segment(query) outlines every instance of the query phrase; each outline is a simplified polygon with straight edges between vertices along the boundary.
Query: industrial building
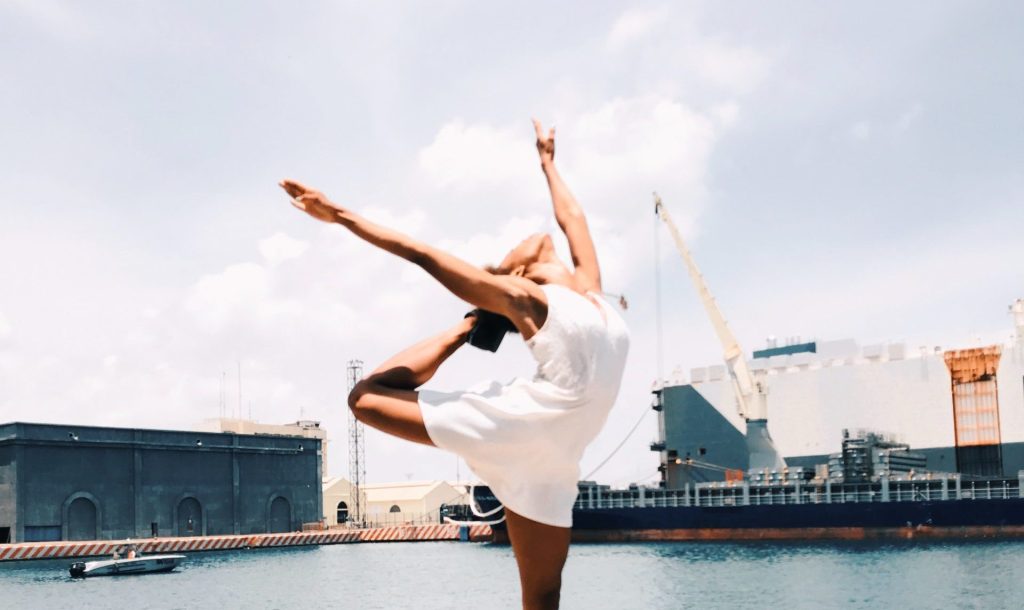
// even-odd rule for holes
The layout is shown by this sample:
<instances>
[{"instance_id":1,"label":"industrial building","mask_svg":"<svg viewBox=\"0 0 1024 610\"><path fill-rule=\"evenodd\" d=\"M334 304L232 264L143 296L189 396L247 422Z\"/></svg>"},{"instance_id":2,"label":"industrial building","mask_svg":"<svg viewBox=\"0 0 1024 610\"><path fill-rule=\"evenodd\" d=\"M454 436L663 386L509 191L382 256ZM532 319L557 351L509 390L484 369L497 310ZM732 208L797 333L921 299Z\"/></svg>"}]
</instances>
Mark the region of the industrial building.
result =
<instances>
[{"instance_id":1,"label":"industrial building","mask_svg":"<svg viewBox=\"0 0 1024 610\"><path fill-rule=\"evenodd\" d=\"M355 489L348 479L340 477L324 478L323 485L323 512L328 527L347 524L351 525L359 522L359 516L357 512L357 506L365 506L365 493L361 493L361 502L356 502L353 496Z\"/></svg>"},{"instance_id":2,"label":"industrial building","mask_svg":"<svg viewBox=\"0 0 1024 610\"><path fill-rule=\"evenodd\" d=\"M322 439L301 436L153 430L24 423L0 424L0 543L57 540L80 540L279 532L300 530L303 524L322 521Z\"/></svg>"},{"instance_id":3,"label":"industrial building","mask_svg":"<svg viewBox=\"0 0 1024 610\"><path fill-rule=\"evenodd\" d=\"M353 512L356 504L353 499L354 488L346 478L332 478L324 481L324 512L328 526L342 525L346 523L359 522L369 526L435 523L441 523L441 505L457 505L466 504L468 500L466 486L442 481L420 481L364 485L360 490L361 504L367 513L361 518Z\"/></svg>"},{"instance_id":4,"label":"industrial building","mask_svg":"<svg viewBox=\"0 0 1024 610\"><path fill-rule=\"evenodd\" d=\"M267 424L248 419L222 417L207 419L200 423L197 430L208 432L214 432L231 433L243 435L262 435L293 436L320 439L323 477L328 477L328 440L326 431L317 420L299 420L295 422L286 424Z\"/></svg>"}]
</instances>

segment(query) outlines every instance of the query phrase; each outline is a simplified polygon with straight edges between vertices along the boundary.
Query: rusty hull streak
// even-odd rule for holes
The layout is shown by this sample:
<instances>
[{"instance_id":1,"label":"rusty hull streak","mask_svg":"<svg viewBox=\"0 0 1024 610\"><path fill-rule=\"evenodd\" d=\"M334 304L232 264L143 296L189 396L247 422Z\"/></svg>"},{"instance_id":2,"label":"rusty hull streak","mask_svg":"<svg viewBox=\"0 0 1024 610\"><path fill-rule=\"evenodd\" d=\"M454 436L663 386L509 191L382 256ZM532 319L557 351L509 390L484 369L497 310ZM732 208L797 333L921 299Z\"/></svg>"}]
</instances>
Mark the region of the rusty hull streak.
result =
<instances>
[{"instance_id":1,"label":"rusty hull streak","mask_svg":"<svg viewBox=\"0 0 1024 610\"><path fill-rule=\"evenodd\" d=\"M935 527L922 525L909 527L889 528L839 527L817 528L734 528L613 530L573 530L572 542L653 542L676 541L770 541L831 540L859 541L864 540L939 540L1013 538L1024 537L1024 526L985 526ZM494 530L493 543L508 544L507 530Z\"/></svg>"}]
</instances>

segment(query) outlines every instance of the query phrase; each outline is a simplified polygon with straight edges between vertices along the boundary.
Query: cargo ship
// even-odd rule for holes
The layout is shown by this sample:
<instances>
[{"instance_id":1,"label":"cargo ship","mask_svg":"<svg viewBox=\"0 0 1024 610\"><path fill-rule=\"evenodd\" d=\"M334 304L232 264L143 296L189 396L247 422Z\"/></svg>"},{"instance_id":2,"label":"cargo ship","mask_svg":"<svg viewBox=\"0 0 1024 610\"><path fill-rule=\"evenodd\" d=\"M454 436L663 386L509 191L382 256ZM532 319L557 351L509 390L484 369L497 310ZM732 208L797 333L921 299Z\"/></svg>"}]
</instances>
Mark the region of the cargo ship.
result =
<instances>
[{"instance_id":1,"label":"cargo ship","mask_svg":"<svg viewBox=\"0 0 1024 610\"><path fill-rule=\"evenodd\" d=\"M653 390L651 407L657 412L659 437L650 447L660 455L658 485L631 485L623 490L583 480L574 510L574 541L684 540L754 540L1024 537L1024 298L1010 306L1016 326L1013 338L1006 344L946 350L931 347L910 353L900 344L859 347L852 341L794 343L755 351L747 362L752 370L762 370L772 407L770 424L765 427L785 466L752 470L743 419L737 414L735 390L724 365L691 370L689 381L670 380ZM498 506L486 487L475 490L482 510ZM500 524L494 527L496 540L507 538Z\"/></svg>"},{"instance_id":2,"label":"cargo ship","mask_svg":"<svg viewBox=\"0 0 1024 610\"><path fill-rule=\"evenodd\" d=\"M772 342L747 356L733 335L665 207L655 195L655 211L667 225L723 348L724 363L691 370L655 384L651 406L658 414L658 439L649 447L660 455L659 483L618 489L583 480L574 510L573 539L585 541L670 540L940 538L1024 536L1024 298L1009 306L1014 328L1007 343L945 350L931 345L912 349L900 342L860 346L854 340ZM486 488L477 489L478 502L487 511L498 503ZM507 537L501 525L495 527L496 540Z\"/></svg>"}]
</instances>

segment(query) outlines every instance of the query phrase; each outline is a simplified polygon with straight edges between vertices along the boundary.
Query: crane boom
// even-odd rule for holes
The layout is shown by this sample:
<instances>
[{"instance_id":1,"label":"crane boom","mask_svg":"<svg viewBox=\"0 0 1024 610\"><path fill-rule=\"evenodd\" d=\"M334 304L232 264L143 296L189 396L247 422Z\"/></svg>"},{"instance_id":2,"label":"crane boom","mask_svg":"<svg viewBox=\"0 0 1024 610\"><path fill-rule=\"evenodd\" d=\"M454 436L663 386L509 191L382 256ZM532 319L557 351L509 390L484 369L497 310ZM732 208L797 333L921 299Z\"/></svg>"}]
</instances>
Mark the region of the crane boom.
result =
<instances>
[{"instance_id":1,"label":"crane boom","mask_svg":"<svg viewBox=\"0 0 1024 610\"><path fill-rule=\"evenodd\" d=\"M655 202L656 212L667 227L686 265L687 269L724 351L724 357L731 377L736 387L739 414L746 419L759 419L764 417L764 413L758 414L750 412L753 405L748 404L748 400L756 391L755 381L743 356L743 351L718 306L682 237L676 225L658 195L655 194Z\"/></svg>"},{"instance_id":2,"label":"crane boom","mask_svg":"<svg viewBox=\"0 0 1024 610\"><path fill-rule=\"evenodd\" d=\"M666 225L685 264L724 351L724 357L736 397L739 415L747 421L747 437L751 469L774 468L783 468L785 463L775 449L767 428L767 384L761 375L755 376L748 366L742 349L717 304L674 222L659 196L655 193L655 212Z\"/></svg>"}]
</instances>

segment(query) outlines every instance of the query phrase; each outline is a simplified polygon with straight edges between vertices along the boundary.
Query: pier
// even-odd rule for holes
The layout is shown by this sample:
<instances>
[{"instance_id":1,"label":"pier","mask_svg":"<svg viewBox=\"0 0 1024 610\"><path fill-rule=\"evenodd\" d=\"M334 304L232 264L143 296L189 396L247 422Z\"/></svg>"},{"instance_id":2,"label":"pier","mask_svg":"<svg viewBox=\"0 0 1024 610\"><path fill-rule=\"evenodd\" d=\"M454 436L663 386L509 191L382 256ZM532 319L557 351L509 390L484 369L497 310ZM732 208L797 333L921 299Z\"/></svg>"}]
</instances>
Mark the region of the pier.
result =
<instances>
[{"instance_id":1,"label":"pier","mask_svg":"<svg viewBox=\"0 0 1024 610\"><path fill-rule=\"evenodd\" d=\"M336 529L317 531L265 534L151 538L130 540L143 554L217 551L319 545L395 542L457 541L483 542L492 540L491 528L486 525L464 526L449 524L433 524L357 529ZM8 561L109 556L126 540L104 540L100 541L67 541L14 543L0 545L0 562Z\"/></svg>"}]
</instances>

